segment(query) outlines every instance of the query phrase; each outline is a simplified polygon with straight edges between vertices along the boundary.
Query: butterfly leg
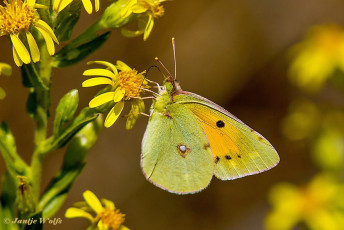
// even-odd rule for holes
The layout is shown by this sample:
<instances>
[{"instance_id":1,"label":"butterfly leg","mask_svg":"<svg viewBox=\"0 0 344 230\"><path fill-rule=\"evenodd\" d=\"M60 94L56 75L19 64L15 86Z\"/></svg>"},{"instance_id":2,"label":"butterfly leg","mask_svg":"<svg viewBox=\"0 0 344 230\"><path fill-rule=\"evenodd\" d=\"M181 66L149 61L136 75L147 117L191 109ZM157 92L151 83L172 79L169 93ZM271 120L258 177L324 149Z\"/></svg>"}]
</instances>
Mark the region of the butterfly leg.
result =
<instances>
[{"instance_id":1,"label":"butterfly leg","mask_svg":"<svg viewBox=\"0 0 344 230\"><path fill-rule=\"evenodd\" d=\"M153 96L149 96L151 97L131 97L129 98L136 99L143 99L141 100L150 99L155 99L155 97Z\"/></svg>"},{"instance_id":2,"label":"butterfly leg","mask_svg":"<svg viewBox=\"0 0 344 230\"><path fill-rule=\"evenodd\" d=\"M142 115L148 117L152 117L150 116L152 115L148 114L142 112L138 112L140 113L133 113L125 115L120 116L123 117L128 117L132 115Z\"/></svg>"}]
</instances>

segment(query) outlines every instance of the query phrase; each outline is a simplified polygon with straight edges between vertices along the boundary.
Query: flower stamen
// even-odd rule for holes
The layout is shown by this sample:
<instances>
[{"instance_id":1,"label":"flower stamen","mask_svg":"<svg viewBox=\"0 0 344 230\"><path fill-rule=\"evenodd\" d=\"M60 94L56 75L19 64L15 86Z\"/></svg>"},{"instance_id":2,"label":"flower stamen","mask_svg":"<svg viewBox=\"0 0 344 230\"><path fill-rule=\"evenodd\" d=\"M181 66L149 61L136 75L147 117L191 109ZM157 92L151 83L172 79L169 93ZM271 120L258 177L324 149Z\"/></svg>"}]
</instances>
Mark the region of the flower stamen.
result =
<instances>
[{"instance_id":1,"label":"flower stamen","mask_svg":"<svg viewBox=\"0 0 344 230\"><path fill-rule=\"evenodd\" d=\"M144 78L143 74L146 72L144 71L138 74L138 73L134 68L133 70L129 70L120 72L118 75L118 81L119 87L125 89L125 94L123 99L128 100L132 97L139 97L141 92L144 90L141 88L146 86L142 85Z\"/></svg>"},{"instance_id":2,"label":"flower stamen","mask_svg":"<svg viewBox=\"0 0 344 230\"><path fill-rule=\"evenodd\" d=\"M100 219L104 224L104 225L108 227L108 229L114 230L118 230L125 220L125 214L122 214L119 209L115 209L105 208L98 216Z\"/></svg>"},{"instance_id":3,"label":"flower stamen","mask_svg":"<svg viewBox=\"0 0 344 230\"><path fill-rule=\"evenodd\" d=\"M17 34L22 31L28 31L33 22L39 20L35 16L36 9L32 6L25 2L24 3L20 0L12 0L10 4L6 1L8 0L4 0L5 6L0 6L0 36L9 34L12 35Z\"/></svg>"}]
</instances>

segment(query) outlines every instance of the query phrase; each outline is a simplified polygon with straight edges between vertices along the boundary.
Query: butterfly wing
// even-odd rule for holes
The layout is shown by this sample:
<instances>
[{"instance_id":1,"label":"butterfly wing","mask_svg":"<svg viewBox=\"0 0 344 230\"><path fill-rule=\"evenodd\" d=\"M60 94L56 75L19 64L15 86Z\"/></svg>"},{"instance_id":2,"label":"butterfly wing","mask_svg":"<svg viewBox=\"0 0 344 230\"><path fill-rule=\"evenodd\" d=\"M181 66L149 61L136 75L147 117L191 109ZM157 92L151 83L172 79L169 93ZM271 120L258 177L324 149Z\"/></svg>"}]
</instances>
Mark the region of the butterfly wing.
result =
<instances>
[{"instance_id":1,"label":"butterfly wing","mask_svg":"<svg viewBox=\"0 0 344 230\"><path fill-rule=\"evenodd\" d=\"M174 193L182 194L198 192L208 186L213 175L213 162L208 140L201 127L197 119L191 111L187 110L184 106L172 103L164 113L153 111L152 115L147 126L142 145L141 166L147 179L159 187Z\"/></svg>"},{"instance_id":2,"label":"butterfly wing","mask_svg":"<svg viewBox=\"0 0 344 230\"><path fill-rule=\"evenodd\" d=\"M276 151L270 143L261 135L246 125L241 121L230 113L221 107L205 98L189 92L182 91L179 95L175 96L175 102L183 104L197 117L198 121L206 135L210 144L211 150L213 155L214 167L214 173L217 178L224 180L230 180L245 176L259 173L267 170L277 165L279 161L279 157Z\"/></svg>"}]
</instances>

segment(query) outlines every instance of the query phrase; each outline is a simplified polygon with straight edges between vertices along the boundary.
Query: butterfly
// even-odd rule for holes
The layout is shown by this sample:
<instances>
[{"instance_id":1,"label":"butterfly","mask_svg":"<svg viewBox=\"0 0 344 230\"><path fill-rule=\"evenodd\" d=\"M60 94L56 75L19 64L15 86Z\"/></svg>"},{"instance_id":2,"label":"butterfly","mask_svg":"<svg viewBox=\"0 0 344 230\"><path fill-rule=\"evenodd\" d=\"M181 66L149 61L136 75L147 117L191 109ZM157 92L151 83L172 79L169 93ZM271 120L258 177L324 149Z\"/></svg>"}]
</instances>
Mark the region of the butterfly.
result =
<instances>
[{"instance_id":1,"label":"butterfly","mask_svg":"<svg viewBox=\"0 0 344 230\"><path fill-rule=\"evenodd\" d=\"M180 194L187 194L199 192L209 185L213 175L222 180L230 180L259 173L270 169L278 164L280 158L273 146L262 136L222 107L207 99L196 94L182 90L179 84L162 63L157 59L164 68L168 75L163 86L159 86L159 94L153 101L149 121L142 142L141 167L146 178L155 185L170 192ZM172 39L174 54L175 58L175 46L174 39Z\"/></svg>"}]
</instances>

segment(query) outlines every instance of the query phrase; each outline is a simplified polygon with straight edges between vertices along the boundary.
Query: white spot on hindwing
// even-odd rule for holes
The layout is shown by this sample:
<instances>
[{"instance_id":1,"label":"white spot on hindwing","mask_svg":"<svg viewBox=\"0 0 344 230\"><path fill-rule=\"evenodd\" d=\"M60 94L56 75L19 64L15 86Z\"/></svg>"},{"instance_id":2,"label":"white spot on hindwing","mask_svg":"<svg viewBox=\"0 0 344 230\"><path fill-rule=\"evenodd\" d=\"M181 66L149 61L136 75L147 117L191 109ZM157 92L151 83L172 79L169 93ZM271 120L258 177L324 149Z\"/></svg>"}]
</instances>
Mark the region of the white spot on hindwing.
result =
<instances>
[{"instance_id":1,"label":"white spot on hindwing","mask_svg":"<svg viewBox=\"0 0 344 230\"><path fill-rule=\"evenodd\" d=\"M191 150L187 145L180 143L182 144L177 145L177 148L179 155L183 157L184 158L186 157L189 152L191 152Z\"/></svg>"}]
</instances>

